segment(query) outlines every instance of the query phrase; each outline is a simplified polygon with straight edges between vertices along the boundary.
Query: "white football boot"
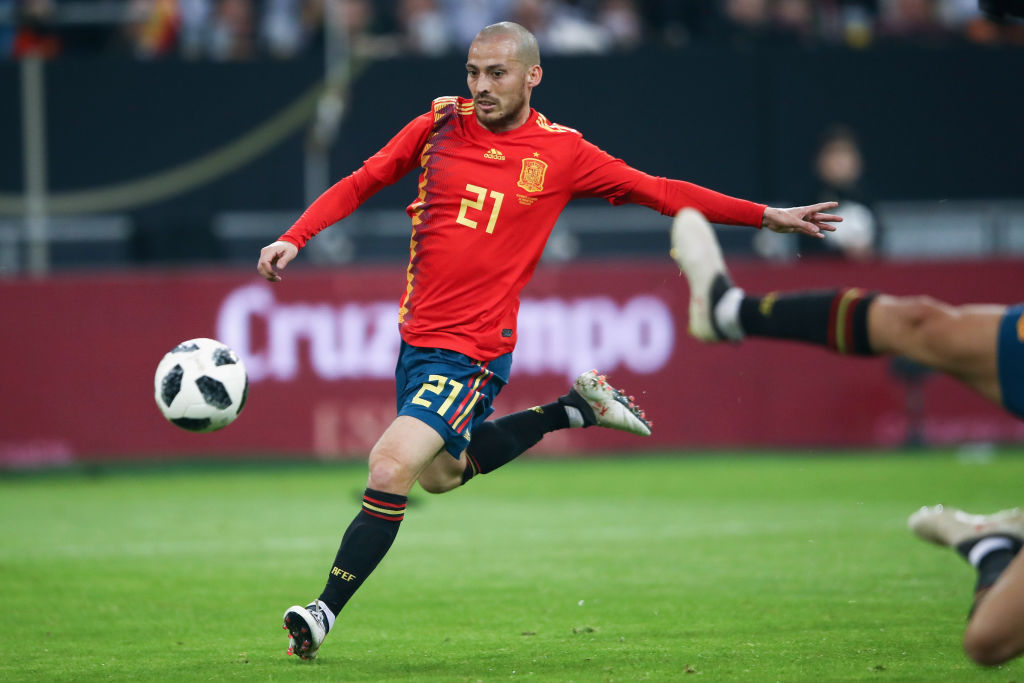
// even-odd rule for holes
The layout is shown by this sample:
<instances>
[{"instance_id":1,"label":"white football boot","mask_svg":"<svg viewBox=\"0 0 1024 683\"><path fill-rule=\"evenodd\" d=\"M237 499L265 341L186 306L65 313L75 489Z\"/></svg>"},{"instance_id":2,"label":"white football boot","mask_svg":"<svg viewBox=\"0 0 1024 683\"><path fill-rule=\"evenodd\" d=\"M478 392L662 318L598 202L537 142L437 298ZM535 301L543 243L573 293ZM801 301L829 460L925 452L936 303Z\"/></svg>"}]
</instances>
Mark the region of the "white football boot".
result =
<instances>
[{"instance_id":1,"label":"white football boot","mask_svg":"<svg viewBox=\"0 0 1024 683\"><path fill-rule=\"evenodd\" d=\"M728 339L739 341L743 334L737 330L728 335L719 328L714 318L714 307L724 295L742 298L743 292L734 286L730 279L714 229L701 213L691 208L684 208L677 213L671 228L671 249L670 254L687 278L690 290L689 315L689 331L692 336L704 342L716 342Z\"/></svg>"},{"instance_id":2,"label":"white football boot","mask_svg":"<svg viewBox=\"0 0 1024 683\"><path fill-rule=\"evenodd\" d=\"M959 509L937 505L923 507L911 515L908 520L908 527L920 538L944 546L955 547L963 542L976 538L996 535L1012 537L1024 541L1024 512L1019 508L1008 509L989 515L971 514Z\"/></svg>"},{"instance_id":3,"label":"white football boot","mask_svg":"<svg viewBox=\"0 0 1024 683\"><path fill-rule=\"evenodd\" d=\"M575 392L592 411L592 415L584 415L585 423L628 432L642 436L650 436L652 423L647 420L645 414L633 401L633 397L628 397L608 383L606 377L591 369L577 377L570 393Z\"/></svg>"},{"instance_id":4,"label":"white football boot","mask_svg":"<svg viewBox=\"0 0 1024 683\"><path fill-rule=\"evenodd\" d=\"M302 659L309 660L314 659L329 630L328 617L315 602L304 607L296 605L285 611L283 628L289 631L289 647L287 653L297 655Z\"/></svg>"}]
</instances>

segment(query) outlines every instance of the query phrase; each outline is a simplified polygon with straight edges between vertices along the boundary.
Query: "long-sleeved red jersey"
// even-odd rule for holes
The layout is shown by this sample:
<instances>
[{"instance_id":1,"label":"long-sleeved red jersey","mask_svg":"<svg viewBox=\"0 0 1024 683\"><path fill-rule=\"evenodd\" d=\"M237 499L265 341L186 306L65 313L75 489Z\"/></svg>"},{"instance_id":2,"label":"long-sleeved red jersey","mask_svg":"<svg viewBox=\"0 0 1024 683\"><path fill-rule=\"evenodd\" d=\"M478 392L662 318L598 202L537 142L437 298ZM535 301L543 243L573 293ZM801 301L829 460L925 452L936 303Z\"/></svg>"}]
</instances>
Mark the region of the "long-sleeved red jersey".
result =
<instances>
[{"instance_id":1,"label":"long-sleeved red jersey","mask_svg":"<svg viewBox=\"0 0 1024 683\"><path fill-rule=\"evenodd\" d=\"M317 232L345 217L376 191L399 180L416 166L421 167L417 198L406 208L412 221L407 284L399 305L400 336L412 346L447 348L484 361L514 350L520 292L532 274L558 216L570 199L601 196L613 204L637 203L671 216L684 207L696 207L712 222L760 227L765 206L723 195L690 183L651 176L635 169L585 140L577 130L552 123L532 108L527 123L511 131L491 133L476 121L472 101L457 96L435 99L429 112L411 121L362 167L327 190L281 238L301 247Z\"/></svg>"}]
</instances>

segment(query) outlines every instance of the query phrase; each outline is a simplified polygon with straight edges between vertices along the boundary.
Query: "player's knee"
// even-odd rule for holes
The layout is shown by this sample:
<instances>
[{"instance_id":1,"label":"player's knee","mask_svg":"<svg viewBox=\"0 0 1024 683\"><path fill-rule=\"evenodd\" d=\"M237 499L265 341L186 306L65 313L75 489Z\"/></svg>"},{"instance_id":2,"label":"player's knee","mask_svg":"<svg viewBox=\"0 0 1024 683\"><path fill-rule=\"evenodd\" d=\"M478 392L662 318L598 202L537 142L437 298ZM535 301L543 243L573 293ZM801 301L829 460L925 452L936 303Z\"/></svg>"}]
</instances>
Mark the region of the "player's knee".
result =
<instances>
[{"instance_id":1,"label":"player's knee","mask_svg":"<svg viewBox=\"0 0 1024 683\"><path fill-rule=\"evenodd\" d=\"M923 304L922 314L919 320L917 332L920 345L933 359L939 368L951 371L956 371L973 362L978 352L977 345L965 341L965 334L973 334L973 330L966 333L961 313L957 308L943 303L932 300Z\"/></svg>"},{"instance_id":2,"label":"player's knee","mask_svg":"<svg viewBox=\"0 0 1024 683\"><path fill-rule=\"evenodd\" d=\"M394 491L407 490L411 486L412 474L407 466L399 460L391 457L371 457L369 471L369 486L377 490Z\"/></svg>"},{"instance_id":3,"label":"player's knee","mask_svg":"<svg viewBox=\"0 0 1024 683\"><path fill-rule=\"evenodd\" d=\"M963 644L964 650L968 657L978 664L985 666L995 666L1003 663L1015 657L1021 650L1020 645L1013 640L1012 634L1007 633L1005 629L995 628L985 622L973 619L964 634Z\"/></svg>"},{"instance_id":4,"label":"player's knee","mask_svg":"<svg viewBox=\"0 0 1024 683\"><path fill-rule=\"evenodd\" d=\"M899 297L885 296L879 298L876 320L872 342L880 352L896 353L918 357L944 356L948 351L947 344L948 331L956 316L955 308L934 298L924 295Z\"/></svg>"},{"instance_id":5,"label":"player's knee","mask_svg":"<svg viewBox=\"0 0 1024 683\"><path fill-rule=\"evenodd\" d=\"M949 316L950 312L950 306L930 296L922 295L896 297L884 296L879 298L879 303L889 312L891 316L899 321L903 327L912 328L921 326Z\"/></svg>"}]
</instances>

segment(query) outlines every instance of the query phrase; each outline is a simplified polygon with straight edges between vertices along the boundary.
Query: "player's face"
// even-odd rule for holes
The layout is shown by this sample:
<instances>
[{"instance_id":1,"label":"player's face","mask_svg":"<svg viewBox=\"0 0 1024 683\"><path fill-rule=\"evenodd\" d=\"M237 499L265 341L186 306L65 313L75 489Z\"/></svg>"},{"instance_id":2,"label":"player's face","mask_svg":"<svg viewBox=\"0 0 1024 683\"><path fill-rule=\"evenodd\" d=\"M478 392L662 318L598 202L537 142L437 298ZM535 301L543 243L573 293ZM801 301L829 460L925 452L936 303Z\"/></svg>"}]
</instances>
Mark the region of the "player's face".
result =
<instances>
[{"instance_id":1,"label":"player's face","mask_svg":"<svg viewBox=\"0 0 1024 683\"><path fill-rule=\"evenodd\" d=\"M467 63L467 81L474 103L475 114L481 125L494 132L510 130L522 125L529 116L529 102L532 79L531 71L540 67L529 69L516 58L516 44L514 40L506 38L475 40L470 47Z\"/></svg>"}]
</instances>

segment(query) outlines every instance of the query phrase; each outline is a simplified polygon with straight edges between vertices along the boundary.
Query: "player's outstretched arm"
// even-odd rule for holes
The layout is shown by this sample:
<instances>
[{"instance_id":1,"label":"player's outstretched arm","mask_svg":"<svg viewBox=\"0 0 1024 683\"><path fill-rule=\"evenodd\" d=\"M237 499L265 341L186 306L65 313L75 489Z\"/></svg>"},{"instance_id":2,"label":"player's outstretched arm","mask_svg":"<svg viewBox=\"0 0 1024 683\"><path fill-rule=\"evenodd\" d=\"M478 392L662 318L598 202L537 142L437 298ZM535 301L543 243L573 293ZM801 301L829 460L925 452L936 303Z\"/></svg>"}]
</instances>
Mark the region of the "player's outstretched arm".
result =
<instances>
[{"instance_id":1,"label":"player's outstretched arm","mask_svg":"<svg viewBox=\"0 0 1024 683\"><path fill-rule=\"evenodd\" d=\"M270 282L278 282L282 279L279 273L298 254L298 248L290 242L281 240L266 246L261 250L257 268L258 273Z\"/></svg>"},{"instance_id":2,"label":"player's outstretched arm","mask_svg":"<svg viewBox=\"0 0 1024 683\"><path fill-rule=\"evenodd\" d=\"M823 202L817 204L783 209L768 207L764 212L762 220L762 226L778 233L790 233L797 232L820 238L824 236L822 231L835 231L836 227L830 223L839 222L843 220L840 216L822 212L838 207L838 202Z\"/></svg>"}]
</instances>

